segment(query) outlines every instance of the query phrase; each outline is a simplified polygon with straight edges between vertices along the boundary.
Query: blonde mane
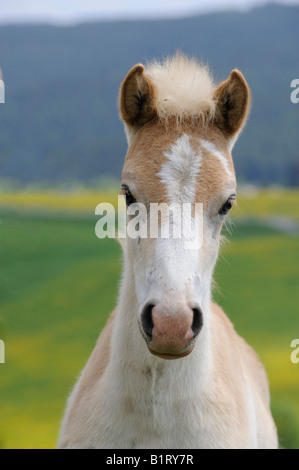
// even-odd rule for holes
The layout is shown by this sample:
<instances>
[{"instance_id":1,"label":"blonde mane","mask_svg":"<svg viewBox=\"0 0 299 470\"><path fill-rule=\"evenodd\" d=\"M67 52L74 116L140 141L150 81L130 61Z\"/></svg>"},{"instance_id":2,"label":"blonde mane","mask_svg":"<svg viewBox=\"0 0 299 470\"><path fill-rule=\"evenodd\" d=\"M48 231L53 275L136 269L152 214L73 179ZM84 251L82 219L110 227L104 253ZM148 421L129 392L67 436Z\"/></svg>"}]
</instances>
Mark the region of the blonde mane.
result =
<instances>
[{"instance_id":1,"label":"blonde mane","mask_svg":"<svg viewBox=\"0 0 299 470\"><path fill-rule=\"evenodd\" d=\"M214 116L215 110L215 104L214 95L215 87L213 79L207 66L199 62L194 58L189 58L179 53L174 56L167 58L162 62L155 61L147 64L147 68L146 72L153 81L157 89L157 114L160 119L166 119L170 117L176 117L177 120L183 120L187 118L201 118L210 119Z\"/></svg>"}]
</instances>

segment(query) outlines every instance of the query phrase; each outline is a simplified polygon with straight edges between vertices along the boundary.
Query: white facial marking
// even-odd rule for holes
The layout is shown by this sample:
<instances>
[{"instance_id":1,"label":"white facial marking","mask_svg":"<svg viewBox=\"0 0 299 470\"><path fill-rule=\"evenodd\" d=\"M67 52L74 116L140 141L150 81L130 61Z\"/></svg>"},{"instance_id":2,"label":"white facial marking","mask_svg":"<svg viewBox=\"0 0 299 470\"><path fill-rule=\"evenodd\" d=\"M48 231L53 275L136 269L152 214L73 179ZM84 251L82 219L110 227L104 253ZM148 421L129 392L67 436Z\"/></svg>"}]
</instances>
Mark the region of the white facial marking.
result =
<instances>
[{"instance_id":1,"label":"white facial marking","mask_svg":"<svg viewBox=\"0 0 299 470\"><path fill-rule=\"evenodd\" d=\"M200 172L202 158L200 149L194 150L190 143L191 137L186 134L181 135L164 154L167 160L162 166L158 174L161 182L165 184L170 206L173 205L179 205L181 212L182 235L179 239L171 237L167 239L160 237L156 240L155 251L155 256L152 262L155 267L156 290L162 291L161 298L166 295L172 296L174 292L187 294L189 288L190 290L190 299L199 301L196 294L196 300L194 292L199 292L199 276L197 272L198 266L198 249L190 248L186 245L186 239L193 239L195 234L190 235L186 229L191 217L191 205L195 202L197 179ZM190 207L190 211L186 210Z\"/></svg>"},{"instance_id":2,"label":"white facial marking","mask_svg":"<svg viewBox=\"0 0 299 470\"><path fill-rule=\"evenodd\" d=\"M202 139L200 141L203 148L214 156L220 161L224 168L227 174L233 179L233 175L229 168L228 161L226 157L218 150L212 142Z\"/></svg>"},{"instance_id":3,"label":"white facial marking","mask_svg":"<svg viewBox=\"0 0 299 470\"><path fill-rule=\"evenodd\" d=\"M166 185L167 192L170 203L193 203L195 198L196 190L196 182L200 171L201 163L201 155L200 151L195 151L190 144L190 136L183 134L171 147L169 150L164 153L168 160L162 166L158 174L162 183Z\"/></svg>"}]
</instances>

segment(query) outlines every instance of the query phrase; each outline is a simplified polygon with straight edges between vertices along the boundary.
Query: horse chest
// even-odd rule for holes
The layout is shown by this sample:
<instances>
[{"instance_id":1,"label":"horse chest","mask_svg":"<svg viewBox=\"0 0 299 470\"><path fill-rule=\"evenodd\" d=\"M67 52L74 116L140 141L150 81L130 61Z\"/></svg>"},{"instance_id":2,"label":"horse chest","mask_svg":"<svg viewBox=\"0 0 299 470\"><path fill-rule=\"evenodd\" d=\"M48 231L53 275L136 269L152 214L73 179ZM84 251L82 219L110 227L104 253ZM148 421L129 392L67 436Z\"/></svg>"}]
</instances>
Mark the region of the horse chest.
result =
<instances>
[{"instance_id":1,"label":"horse chest","mask_svg":"<svg viewBox=\"0 0 299 470\"><path fill-rule=\"evenodd\" d=\"M196 412L191 410L190 404L186 404L178 401L177 403L159 403L153 398L151 399L145 399L143 403L127 403L131 400L125 400L125 404L120 410L118 414L117 423L118 430L115 434L112 439L118 441L113 443L121 447L138 448L166 448L175 447L180 448L199 447L200 423Z\"/></svg>"},{"instance_id":2,"label":"horse chest","mask_svg":"<svg viewBox=\"0 0 299 470\"><path fill-rule=\"evenodd\" d=\"M178 386L158 388L157 383L155 388L139 391L137 386L135 395L122 393L119 401L114 401L112 395L109 406L106 402L106 410L110 412L105 416L104 422L99 424L102 430L105 441L101 446L112 448L196 448L212 447L211 441L215 438L219 440L215 435L215 416L210 416L204 400L197 396L191 397L186 388L186 383Z\"/></svg>"}]
</instances>

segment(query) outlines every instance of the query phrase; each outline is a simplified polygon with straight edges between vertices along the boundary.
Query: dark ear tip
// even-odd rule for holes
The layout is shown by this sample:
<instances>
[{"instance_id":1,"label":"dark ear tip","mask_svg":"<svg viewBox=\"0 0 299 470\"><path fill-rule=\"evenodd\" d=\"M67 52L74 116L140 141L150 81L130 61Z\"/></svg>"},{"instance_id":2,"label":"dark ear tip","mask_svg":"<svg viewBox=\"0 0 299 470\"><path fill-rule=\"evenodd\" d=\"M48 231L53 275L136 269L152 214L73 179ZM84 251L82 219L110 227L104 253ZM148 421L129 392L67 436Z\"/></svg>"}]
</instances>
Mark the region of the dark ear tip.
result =
<instances>
[{"instance_id":1,"label":"dark ear tip","mask_svg":"<svg viewBox=\"0 0 299 470\"><path fill-rule=\"evenodd\" d=\"M121 90L135 77L138 75L142 75L143 74L145 69L143 65L144 64L139 63L132 67L127 74L121 86Z\"/></svg>"},{"instance_id":2,"label":"dark ear tip","mask_svg":"<svg viewBox=\"0 0 299 470\"><path fill-rule=\"evenodd\" d=\"M244 96L244 104L246 103L247 106L249 106L251 99L251 95L249 86L243 74L240 70L236 68L231 71L230 76L228 80L228 83L230 83L230 89L232 90L237 88L243 92Z\"/></svg>"},{"instance_id":3,"label":"dark ear tip","mask_svg":"<svg viewBox=\"0 0 299 470\"><path fill-rule=\"evenodd\" d=\"M134 66L133 67L129 72L127 75L127 76L131 76L135 74L143 74L145 69L143 64L139 63Z\"/></svg>"},{"instance_id":4,"label":"dark ear tip","mask_svg":"<svg viewBox=\"0 0 299 470\"><path fill-rule=\"evenodd\" d=\"M120 88L119 99L120 118L128 125L137 129L154 117L155 113L156 91L155 86L151 79L145 72L145 68L143 64L139 63L134 66L131 69L127 74Z\"/></svg>"},{"instance_id":5,"label":"dark ear tip","mask_svg":"<svg viewBox=\"0 0 299 470\"><path fill-rule=\"evenodd\" d=\"M228 79L223 82L216 88L215 95L217 102L217 125L224 131L226 135L230 136L241 130L245 123L249 111L250 103L250 90L246 80L241 71L236 68L232 70Z\"/></svg>"},{"instance_id":6,"label":"dark ear tip","mask_svg":"<svg viewBox=\"0 0 299 470\"><path fill-rule=\"evenodd\" d=\"M230 80L237 81L243 85L247 90L249 93L249 87L245 78L242 72L238 69L233 69L230 74Z\"/></svg>"},{"instance_id":7,"label":"dark ear tip","mask_svg":"<svg viewBox=\"0 0 299 470\"><path fill-rule=\"evenodd\" d=\"M243 76L242 72L238 69L236 68L232 70L230 75L234 77L235 76L241 77L240 76L243 78Z\"/></svg>"}]
</instances>

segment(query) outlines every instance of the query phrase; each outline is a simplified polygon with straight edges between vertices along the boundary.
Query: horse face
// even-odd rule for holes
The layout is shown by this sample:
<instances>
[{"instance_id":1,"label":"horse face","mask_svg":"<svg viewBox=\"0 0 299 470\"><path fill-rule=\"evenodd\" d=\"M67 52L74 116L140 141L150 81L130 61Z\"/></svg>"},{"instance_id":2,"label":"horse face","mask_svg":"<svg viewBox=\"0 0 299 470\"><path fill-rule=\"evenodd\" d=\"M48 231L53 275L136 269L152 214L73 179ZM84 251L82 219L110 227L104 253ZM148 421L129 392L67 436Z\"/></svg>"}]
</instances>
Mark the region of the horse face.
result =
<instances>
[{"instance_id":1,"label":"horse face","mask_svg":"<svg viewBox=\"0 0 299 470\"><path fill-rule=\"evenodd\" d=\"M177 116L168 116L166 120L157 114L159 95L153 81L145 75L142 66L138 65L130 71L122 86L120 97L121 114L125 122L129 146L122 174L122 190L128 205L128 228L133 223L138 229L135 235L127 237L126 254L131 265L135 291L138 303L138 322L141 333L151 353L167 359L175 359L188 355L192 350L199 333L208 321L208 315L212 275L219 249L221 227L236 197L235 175L230 150L244 119L244 108L235 109L234 95L236 90L242 100L247 89L238 75L232 77L214 91L215 108L209 119L188 117L178 120ZM139 216L134 221L134 210L139 208ZM156 209L163 206L167 213ZM238 116L230 114L234 108Z\"/></svg>"},{"instance_id":2,"label":"horse face","mask_svg":"<svg viewBox=\"0 0 299 470\"><path fill-rule=\"evenodd\" d=\"M146 341L151 352L165 358L177 358L189 354L192 350L196 339L205 321L205 309L209 302L212 274L218 254L221 228L228 212L235 198L236 189L234 171L230 154L225 141L217 130L200 133L199 129L186 126L178 130L176 126L170 131L169 122L166 130L159 122L141 127L128 152L122 175L122 192L126 198L129 212L128 223L133 223L136 228L136 235L128 236L126 250L133 267L134 283L139 306L139 316L138 320L141 333Z\"/></svg>"}]
</instances>

